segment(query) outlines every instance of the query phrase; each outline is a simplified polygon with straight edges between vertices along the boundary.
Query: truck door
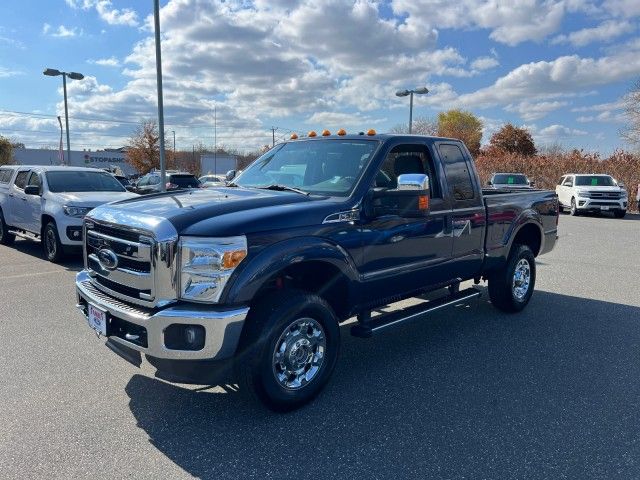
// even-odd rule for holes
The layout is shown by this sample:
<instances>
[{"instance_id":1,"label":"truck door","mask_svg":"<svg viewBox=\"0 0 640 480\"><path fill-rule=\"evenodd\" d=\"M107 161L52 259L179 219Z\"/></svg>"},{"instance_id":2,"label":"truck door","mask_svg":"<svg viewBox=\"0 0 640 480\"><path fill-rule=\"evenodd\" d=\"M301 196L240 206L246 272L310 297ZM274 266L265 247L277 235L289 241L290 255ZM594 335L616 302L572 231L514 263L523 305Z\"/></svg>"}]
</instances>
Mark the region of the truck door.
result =
<instances>
[{"instance_id":1,"label":"truck door","mask_svg":"<svg viewBox=\"0 0 640 480\"><path fill-rule=\"evenodd\" d=\"M7 223L14 227L26 230L26 226L27 222L25 217L26 213L26 196L24 192L30 170L20 170L16 176L12 185L10 186L8 203L9 207L7 212L5 212Z\"/></svg>"},{"instance_id":2,"label":"truck door","mask_svg":"<svg viewBox=\"0 0 640 480\"><path fill-rule=\"evenodd\" d=\"M404 218L397 215L386 215L365 220L363 227L363 259L362 272L365 288L363 296L373 302L398 294L437 284L448 280L449 272L446 265L452 254L452 242L449 229L451 211L443 198L440 180L441 173L434 162L429 149L425 143L402 144L389 147L382 165L378 171L372 189L391 189L397 187L397 177L402 174L413 173L429 174L431 194L430 205L431 214L424 218Z\"/></svg>"},{"instance_id":3,"label":"truck door","mask_svg":"<svg viewBox=\"0 0 640 480\"><path fill-rule=\"evenodd\" d=\"M470 156L460 143L454 142L436 142L436 147L444 168L449 197L452 205L452 217L453 256L452 269L459 278L470 278L480 271L484 255L484 236L486 228L485 208L481 193L481 187Z\"/></svg>"},{"instance_id":4,"label":"truck door","mask_svg":"<svg viewBox=\"0 0 640 480\"><path fill-rule=\"evenodd\" d=\"M34 233L40 233L41 226L42 206L43 198L38 195L25 195L26 201L24 207L25 215L26 229ZM42 183L40 175L35 172L31 172L27 184L29 186L35 186L39 188L42 194Z\"/></svg>"}]
</instances>

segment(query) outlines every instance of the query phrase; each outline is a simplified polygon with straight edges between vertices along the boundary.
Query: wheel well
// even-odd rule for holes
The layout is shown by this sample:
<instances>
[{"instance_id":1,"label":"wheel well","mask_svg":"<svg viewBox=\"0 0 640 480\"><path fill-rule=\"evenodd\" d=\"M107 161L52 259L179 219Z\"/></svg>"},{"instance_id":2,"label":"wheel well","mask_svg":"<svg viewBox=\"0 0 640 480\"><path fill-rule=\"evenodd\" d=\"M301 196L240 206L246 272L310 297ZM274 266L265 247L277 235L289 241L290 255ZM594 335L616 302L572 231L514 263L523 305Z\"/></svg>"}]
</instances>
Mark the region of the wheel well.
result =
<instances>
[{"instance_id":1,"label":"wheel well","mask_svg":"<svg viewBox=\"0 0 640 480\"><path fill-rule=\"evenodd\" d=\"M529 223L521 228L517 233L513 241L514 246L516 244L527 245L532 251L535 257L540 252L542 237L540 230L535 224Z\"/></svg>"},{"instance_id":2,"label":"wheel well","mask_svg":"<svg viewBox=\"0 0 640 480\"><path fill-rule=\"evenodd\" d=\"M287 288L297 289L316 294L321 297L330 304L339 319L345 319L348 314L349 301L348 303L349 281L347 276L342 273L340 269L329 263L322 261L309 261L295 264L288 267L274 275L262 286L255 296L255 300L259 300L271 292Z\"/></svg>"}]
</instances>

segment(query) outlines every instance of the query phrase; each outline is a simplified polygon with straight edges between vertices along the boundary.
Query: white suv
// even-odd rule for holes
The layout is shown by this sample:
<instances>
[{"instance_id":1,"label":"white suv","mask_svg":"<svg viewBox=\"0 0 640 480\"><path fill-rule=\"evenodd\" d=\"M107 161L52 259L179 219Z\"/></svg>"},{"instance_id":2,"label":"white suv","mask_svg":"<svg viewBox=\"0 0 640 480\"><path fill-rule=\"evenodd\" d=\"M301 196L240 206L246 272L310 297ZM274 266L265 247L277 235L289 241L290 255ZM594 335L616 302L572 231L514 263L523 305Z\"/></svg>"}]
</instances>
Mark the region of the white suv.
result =
<instances>
[{"instance_id":1,"label":"white suv","mask_svg":"<svg viewBox=\"0 0 640 480\"><path fill-rule=\"evenodd\" d=\"M82 245L82 229L83 217L92 209L104 203L137 197L136 194L128 192L114 176L102 170L82 167L26 166L2 166L0 170L0 244L9 245L14 241L16 234L27 238L42 239L45 257L49 260L55 262L60 260L65 252L72 249L80 249Z\"/></svg>"},{"instance_id":2,"label":"white suv","mask_svg":"<svg viewBox=\"0 0 640 480\"><path fill-rule=\"evenodd\" d=\"M628 203L628 195L622 184L620 186L612 176L601 174L567 174L561 178L556 188L561 210L565 208L570 209L571 215L577 215L581 212L613 212L616 218L623 218L626 214Z\"/></svg>"}]
</instances>

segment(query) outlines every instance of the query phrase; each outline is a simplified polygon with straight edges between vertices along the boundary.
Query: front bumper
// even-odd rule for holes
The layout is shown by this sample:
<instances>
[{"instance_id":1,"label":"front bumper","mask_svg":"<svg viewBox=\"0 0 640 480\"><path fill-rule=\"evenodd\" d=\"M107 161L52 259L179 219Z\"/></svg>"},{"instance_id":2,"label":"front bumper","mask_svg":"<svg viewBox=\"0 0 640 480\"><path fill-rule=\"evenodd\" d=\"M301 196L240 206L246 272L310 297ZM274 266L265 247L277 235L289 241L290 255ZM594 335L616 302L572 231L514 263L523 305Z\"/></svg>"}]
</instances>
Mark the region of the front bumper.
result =
<instances>
[{"instance_id":1,"label":"front bumper","mask_svg":"<svg viewBox=\"0 0 640 480\"><path fill-rule=\"evenodd\" d=\"M578 197L576 206L579 210L598 211L603 211L627 210L628 203L627 198L616 200L599 199Z\"/></svg>"},{"instance_id":2,"label":"front bumper","mask_svg":"<svg viewBox=\"0 0 640 480\"><path fill-rule=\"evenodd\" d=\"M233 356L237 348L244 322L249 310L249 307L226 308L219 306L177 305L160 310L152 310L130 305L107 295L94 287L87 272L82 270L76 277L76 288L79 307L86 319L88 303L107 313L108 336L111 340L150 356L161 359L190 360L220 360ZM166 343L172 340L164 337L168 326L177 325L193 325L202 327L205 333L204 346L198 350L182 350L167 348ZM128 334L131 340L126 339Z\"/></svg>"},{"instance_id":3,"label":"front bumper","mask_svg":"<svg viewBox=\"0 0 640 480\"><path fill-rule=\"evenodd\" d=\"M82 240L82 231L83 219L64 215L59 215L56 219L56 225L58 230L58 234L61 244L65 246L82 247L83 243Z\"/></svg>"}]
</instances>

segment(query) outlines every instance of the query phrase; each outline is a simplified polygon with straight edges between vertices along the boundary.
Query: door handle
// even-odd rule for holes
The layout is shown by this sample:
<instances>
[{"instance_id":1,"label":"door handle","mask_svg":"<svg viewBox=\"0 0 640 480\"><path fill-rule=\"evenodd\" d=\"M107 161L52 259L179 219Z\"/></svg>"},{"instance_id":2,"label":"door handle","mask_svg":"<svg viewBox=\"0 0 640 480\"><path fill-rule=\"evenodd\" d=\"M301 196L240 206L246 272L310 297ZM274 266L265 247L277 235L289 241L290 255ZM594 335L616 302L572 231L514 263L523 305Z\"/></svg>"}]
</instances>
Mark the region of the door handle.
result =
<instances>
[{"instance_id":1,"label":"door handle","mask_svg":"<svg viewBox=\"0 0 640 480\"><path fill-rule=\"evenodd\" d=\"M10 195L9 193L9 197L13 198L15 195L11 193Z\"/></svg>"}]
</instances>

